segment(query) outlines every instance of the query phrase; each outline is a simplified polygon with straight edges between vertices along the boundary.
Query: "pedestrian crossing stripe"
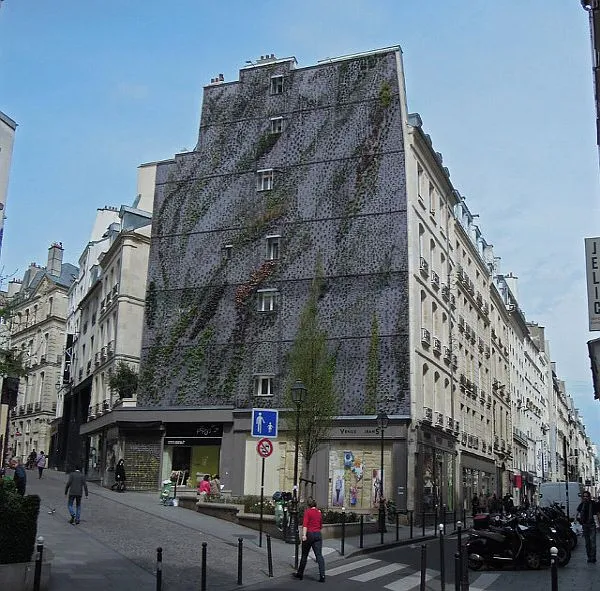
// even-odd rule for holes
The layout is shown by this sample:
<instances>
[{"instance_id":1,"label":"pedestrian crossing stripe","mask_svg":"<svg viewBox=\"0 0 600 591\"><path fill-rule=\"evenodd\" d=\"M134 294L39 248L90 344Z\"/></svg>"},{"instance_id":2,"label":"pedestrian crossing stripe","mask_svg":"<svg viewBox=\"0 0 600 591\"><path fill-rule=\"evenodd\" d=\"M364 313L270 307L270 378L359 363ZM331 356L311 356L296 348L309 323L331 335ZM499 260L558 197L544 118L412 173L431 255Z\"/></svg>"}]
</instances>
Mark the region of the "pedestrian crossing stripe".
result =
<instances>
[{"instance_id":1,"label":"pedestrian crossing stripe","mask_svg":"<svg viewBox=\"0 0 600 591\"><path fill-rule=\"evenodd\" d=\"M404 564L393 563L389 563L389 564L363 574L352 577L350 577L350 580L362 582L366 582L392 573L407 568Z\"/></svg>"},{"instance_id":2,"label":"pedestrian crossing stripe","mask_svg":"<svg viewBox=\"0 0 600 591\"><path fill-rule=\"evenodd\" d=\"M401 563L384 563L383 565L361 574L348 577L348 581L367 582L411 568L411 573L387 584L383 588L392 591L409 591L419 586L421 581L421 571L414 571L414 566ZM377 559L367 558L341 565L328 570L326 576L335 576L375 565L383 561ZM470 591L485 591L500 577L500 573L481 573L470 582ZM426 582L436 579L442 574L438 571L427 569L425 578Z\"/></svg>"},{"instance_id":3,"label":"pedestrian crossing stripe","mask_svg":"<svg viewBox=\"0 0 600 591\"><path fill-rule=\"evenodd\" d=\"M327 576L335 576L352 570L356 570L366 566L380 562L380 560L366 558L358 561L342 565L331 569L327 571Z\"/></svg>"},{"instance_id":4,"label":"pedestrian crossing stripe","mask_svg":"<svg viewBox=\"0 0 600 591\"><path fill-rule=\"evenodd\" d=\"M408 576L404 577L384 586L384 588L393 591L408 591L414 587L420 585L421 579L421 572L415 572ZM437 571L433 571L428 569L425 574L425 583L435 578L441 574Z\"/></svg>"}]
</instances>

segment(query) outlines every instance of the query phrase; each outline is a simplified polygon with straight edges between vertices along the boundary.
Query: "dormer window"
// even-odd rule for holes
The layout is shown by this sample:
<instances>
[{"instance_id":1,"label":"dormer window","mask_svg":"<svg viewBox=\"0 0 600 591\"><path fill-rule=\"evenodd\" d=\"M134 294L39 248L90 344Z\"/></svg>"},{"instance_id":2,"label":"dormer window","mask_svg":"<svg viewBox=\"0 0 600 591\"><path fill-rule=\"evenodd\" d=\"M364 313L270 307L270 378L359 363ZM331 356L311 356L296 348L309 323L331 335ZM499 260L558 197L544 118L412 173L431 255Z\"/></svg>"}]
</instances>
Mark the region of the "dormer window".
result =
<instances>
[{"instance_id":1,"label":"dormer window","mask_svg":"<svg viewBox=\"0 0 600 591\"><path fill-rule=\"evenodd\" d=\"M282 94L284 87L284 79L283 75L277 75L271 77L270 86L270 94L275 95Z\"/></svg>"}]
</instances>

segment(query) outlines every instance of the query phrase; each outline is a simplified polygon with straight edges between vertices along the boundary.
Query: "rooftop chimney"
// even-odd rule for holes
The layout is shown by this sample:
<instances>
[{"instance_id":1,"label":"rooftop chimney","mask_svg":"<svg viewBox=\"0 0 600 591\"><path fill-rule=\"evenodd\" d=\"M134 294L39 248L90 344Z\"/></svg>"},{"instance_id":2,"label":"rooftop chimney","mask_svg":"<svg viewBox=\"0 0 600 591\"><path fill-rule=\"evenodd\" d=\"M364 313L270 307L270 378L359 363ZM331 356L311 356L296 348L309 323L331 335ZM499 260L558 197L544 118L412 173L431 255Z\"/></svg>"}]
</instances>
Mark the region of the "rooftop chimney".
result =
<instances>
[{"instance_id":1,"label":"rooftop chimney","mask_svg":"<svg viewBox=\"0 0 600 591\"><path fill-rule=\"evenodd\" d=\"M60 276L62 267L63 253L63 248L62 243L56 242L49 247L48 254L48 259L47 263L46 270L50 275L55 276Z\"/></svg>"}]
</instances>

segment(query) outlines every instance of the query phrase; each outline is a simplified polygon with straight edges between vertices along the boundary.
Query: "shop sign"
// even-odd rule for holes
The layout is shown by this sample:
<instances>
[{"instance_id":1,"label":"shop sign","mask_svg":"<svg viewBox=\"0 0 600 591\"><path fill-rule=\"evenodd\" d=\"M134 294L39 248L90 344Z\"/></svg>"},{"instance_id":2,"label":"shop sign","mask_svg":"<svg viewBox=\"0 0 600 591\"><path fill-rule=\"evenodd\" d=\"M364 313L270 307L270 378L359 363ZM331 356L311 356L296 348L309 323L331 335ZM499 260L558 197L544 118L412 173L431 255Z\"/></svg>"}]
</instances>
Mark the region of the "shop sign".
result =
<instances>
[{"instance_id":1,"label":"shop sign","mask_svg":"<svg viewBox=\"0 0 600 591\"><path fill-rule=\"evenodd\" d=\"M164 443L167 446L190 446L207 444L212 442L211 438L201 437L187 437L175 438L171 437L169 438L165 438ZM220 439L215 439L214 443L220 444Z\"/></svg>"},{"instance_id":2,"label":"shop sign","mask_svg":"<svg viewBox=\"0 0 600 591\"><path fill-rule=\"evenodd\" d=\"M188 438L211 438L222 437L223 433L223 423L166 423L166 436L169 438L175 438L179 439Z\"/></svg>"},{"instance_id":3,"label":"shop sign","mask_svg":"<svg viewBox=\"0 0 600 591\"><path fill-rule=\"evenodd\" d=\"M338 439L340 438L347 439L380 438L382 434L378 426L353 426L345 427L340 426L332 428L329 438ZM389 430L390 429L385 429L384 436Z\"/></svg>"}]
</instances>

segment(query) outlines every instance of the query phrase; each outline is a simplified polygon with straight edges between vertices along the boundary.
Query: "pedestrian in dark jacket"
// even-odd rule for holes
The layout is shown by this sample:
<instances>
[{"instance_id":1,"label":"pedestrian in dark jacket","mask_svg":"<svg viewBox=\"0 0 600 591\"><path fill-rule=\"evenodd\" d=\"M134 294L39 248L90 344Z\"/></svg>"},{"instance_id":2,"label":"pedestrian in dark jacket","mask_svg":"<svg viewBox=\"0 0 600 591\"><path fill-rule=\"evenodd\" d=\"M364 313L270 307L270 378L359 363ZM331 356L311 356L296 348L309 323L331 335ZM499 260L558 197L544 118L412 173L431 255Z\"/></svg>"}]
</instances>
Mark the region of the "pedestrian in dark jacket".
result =
<instances>
[{"instance_id":1,"label":"pedestrian in dark jacket","mask_svg":"<svg viewBox=\"0 0 600 591\"><path fill-rule=\"evenodd\" d=\"M589 491L584 491L581 496L582 501L577 508L577 521L582 525L588 563L596 563L596 529L595 516L599 515L600 509L597 503L591 499L591 495Z\"/></svg>"},{"instance_id":2,"label":"pedestrian in dark jacket","mask_svg":"<svg viewBox=\"0 0 600 591\"><path fill-rule=\"evenodd\" d=\"M68 509L71 516L70 521L71 524L79 524L80 522L82 494L84 490L86 498L88 497L88 489L85 476L78 468L75 471L70 473L68 479L65 489L65 495L68 495ZM73 505L75 502L75 511Z\"/></svg>"},{"instance_id":3,"label":"pedestrian in dark jacket","mask_svg":"<svg viewBox=\"0 0 600 591\"><path fill-rule=\"evenodd\" d=\"M24 496L26 488L26 473L25 468L20 460L17 460L17 465L15 466L13 478L17 489L18 494Z\"/></svg>"},{"instance_id":4,"label":"pedestrian in dark jacket","mask_svg":"<svg viewBox=\"0 0 600 591\"><path fill-rule=\"evenodd\" d=\"M125 489L126 475L124 465L124 460L120 459L116 466L115 471L115 479L116 481L114 487L113 485L113 490L117 489L116 490L122 493Z\"/></svg>"}]
</instances>

